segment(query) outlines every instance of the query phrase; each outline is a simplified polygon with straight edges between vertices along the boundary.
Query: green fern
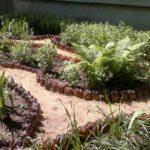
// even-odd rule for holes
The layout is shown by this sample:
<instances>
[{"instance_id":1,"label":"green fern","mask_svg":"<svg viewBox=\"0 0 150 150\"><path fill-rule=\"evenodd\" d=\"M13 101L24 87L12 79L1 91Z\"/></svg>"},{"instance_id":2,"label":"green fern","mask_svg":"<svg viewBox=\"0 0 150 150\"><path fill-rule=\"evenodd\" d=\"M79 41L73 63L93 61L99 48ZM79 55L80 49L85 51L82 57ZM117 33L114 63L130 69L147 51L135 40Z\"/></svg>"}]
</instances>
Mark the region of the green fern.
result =
<instances>
[{"instance_id":1,"label":"green fern","mask_svg":"<svg viewBox=\"0 0 150 150\"><path fill-rule=\"evenodd\" d=\"M77 63L67 63L63 71L64 75L66 72L66 77L69 73L70 80L72 80L68 82L74 83L78 81L83 82L84 81L88 83L88 86L93 87L97 85L102 85L108 81L115 78L116 79L121 83L128 83L128 84L133 81L140 80L149 80L148 74L149 70L149 63L150 62L145 59L144 58L146 54L143 50L148 41L142 42L141 42L134 44L131 39L127 37L127 38L124 39L118 42L110 42L103 48L99 46L93 45L86 47L82 45L79 45L73 44L76 49L77 49L78 53L77 57L81 61ZM80 80L82 77L82 81Z\"/></svg>"}]
</instances>

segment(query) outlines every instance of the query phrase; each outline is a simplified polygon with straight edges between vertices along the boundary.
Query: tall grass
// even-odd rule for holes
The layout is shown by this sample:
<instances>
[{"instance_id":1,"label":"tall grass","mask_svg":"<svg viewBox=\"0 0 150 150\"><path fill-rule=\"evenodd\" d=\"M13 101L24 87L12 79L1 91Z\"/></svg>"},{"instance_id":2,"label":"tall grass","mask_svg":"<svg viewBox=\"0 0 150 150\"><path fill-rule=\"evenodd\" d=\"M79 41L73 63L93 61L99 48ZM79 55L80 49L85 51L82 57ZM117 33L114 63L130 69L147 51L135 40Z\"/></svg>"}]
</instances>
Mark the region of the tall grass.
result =
<instances>
[{"instance_id":1,"label":"tall grass","mask_svg":"<svg viewBox=\"0 0 150 150\"><path fill-rule=\"evenodd\" d=\"M73 114L71 115L61 100L60 101L64 108L69 120L71 127L71 131L64 135L63 134L60 143L57 145L53 146L54 149L59 150L149 150L150 148L150 116L145 114L142 110L137 111L130 115L126 115L125 113L121 111L120 107L120 105L118 111L117 109L118 114L115 116L116 111L112 111L111 104L109 105L110 109L110 114L106 114L104 110L103 110L98 107L99 112L103 115L104 119L96 122L95 127L93 130L91 130L86 138L83 138L80 134L78 126L76 119L74 106L71 102L71 106ZM50 150L52 145L51 141L49 141L43 145L38 144L40 145L34 143L34 145L32 149L46 150Z\"/></svg>"}]
</instances>

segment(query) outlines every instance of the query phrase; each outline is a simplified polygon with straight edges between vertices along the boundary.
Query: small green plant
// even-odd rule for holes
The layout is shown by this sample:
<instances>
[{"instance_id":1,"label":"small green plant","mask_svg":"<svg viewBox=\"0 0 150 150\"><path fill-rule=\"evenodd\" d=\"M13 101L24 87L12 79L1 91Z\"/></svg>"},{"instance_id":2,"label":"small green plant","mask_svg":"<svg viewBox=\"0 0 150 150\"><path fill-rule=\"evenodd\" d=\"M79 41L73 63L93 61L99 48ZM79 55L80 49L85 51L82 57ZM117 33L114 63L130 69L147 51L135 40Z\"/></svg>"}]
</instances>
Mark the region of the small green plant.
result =
<instances>
[{"instance_id":1,"label":"small green plant","mask_svg":"<svg viewBox=\"0 0 150 150\"><path fill-rule=\"evenodd\" d=\"M9 39L10 38L5 37L7 36L2 35L0 38L0 51L7 52L11 51L10 50L11 43Z\"/></svg>"},{"instance_id":2,"label":"small green plant","mask_svg":"<svg viewBox=\"0 0 150 150\"><path fill-rule=\"evenodd\" d=\"M10 92L6 89L6 82L5 73L4 71L0 77L0 122L4 120L4 118L5 118L9 115L10 111L10 109L7 105L7 103L6 105L7 101L11 101L12 107L13 105L12 96Z\"/></svg>"},{"instance_id":3,"label":"small green plant","mask_svg":"<svg viewBox=\"0 0 150 150\"><path fill-rule=\"evenodd\" d=\"M19 42L12 46L11 51L11 55L13 60L20 63L25 64L29 64L33 65L35 63L34 52L33 52L31 47L31 43L25 42Z\"/></svg>"},{"instance_id":4,"label":"small green plant","mask_svg":"<svg viewBox=\"0 0 150 150\"><path fill-rule=\"evenodd\" d=\"M45 70L50 70L52 66L52 63L53 59L56 55L56 51L55 46L47 44L37 50L36 54L35 55L36 60L38 63L39 67Z\"/></svg>"}]
</instances>

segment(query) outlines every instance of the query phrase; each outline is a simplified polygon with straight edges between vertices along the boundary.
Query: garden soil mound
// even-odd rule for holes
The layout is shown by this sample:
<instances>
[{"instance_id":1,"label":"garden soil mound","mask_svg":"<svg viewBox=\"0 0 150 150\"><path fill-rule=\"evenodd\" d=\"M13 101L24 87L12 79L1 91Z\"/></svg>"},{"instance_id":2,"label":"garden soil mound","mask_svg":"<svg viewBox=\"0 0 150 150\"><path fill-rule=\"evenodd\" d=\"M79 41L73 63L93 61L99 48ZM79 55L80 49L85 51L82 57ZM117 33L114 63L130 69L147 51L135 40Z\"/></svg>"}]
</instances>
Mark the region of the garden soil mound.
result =
<instances>
[{"instance_id":1,"label":"garden soil mound","mask_svg":"<svg viewBox=\"0 0 150 150\"><path fill-rule=\"evenodd\" d=\"M65 132L70 129L68 116L66 114L65 110L60 101L61 100L66 108L68 109L72 117L73 115L73 110L71 106L71 102L75 110L75 114L78 125L79 126L86 124L89 121L94 121L98 119L102 118L102 116L98 111L97 107L101 108L103 110L108 114L110 114L110 110L108 105L104 102L92 101L87 101L75 97L71 97L45 90L44 87L41 87L40 84L36 83L36 74L34 73L16 69L8 69L0 68L0 72L5 71L7 76L11 76L14 78L15 82L22 84L24 88L28 91L30 91L33 96L37 98L38 102L41 106L41 110L43 111L43 121L42 119L43 127L42 127L45 131L46 132L39 135L39 136L45 139L48 137L53 137L57 135L58 134L65 133ZM148 96L143 98L137 101L129 102L125 102L121 104L121 109L128 113L128 114L140 109L144 109L146 113L150 113L150 95ZM119 104L113 104L112 107L113 110L117 110L119 108Z\"/></svg>"}]
</instances>

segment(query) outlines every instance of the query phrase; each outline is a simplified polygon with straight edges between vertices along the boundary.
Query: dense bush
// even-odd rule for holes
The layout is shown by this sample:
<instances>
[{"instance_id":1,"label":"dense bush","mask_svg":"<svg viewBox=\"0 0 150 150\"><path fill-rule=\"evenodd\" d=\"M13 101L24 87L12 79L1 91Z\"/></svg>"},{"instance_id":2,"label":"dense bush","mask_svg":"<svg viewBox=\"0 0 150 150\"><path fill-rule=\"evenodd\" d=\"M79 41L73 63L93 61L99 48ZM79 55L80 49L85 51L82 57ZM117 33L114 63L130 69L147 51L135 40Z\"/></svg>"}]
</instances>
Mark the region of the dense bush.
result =
<instances>
[{"instance_id":1,"label":"dense bush","mask_svg":"<svg viewBox=\"0 0 150 150\"><path fill-rule=\"evenodd\" d=\"M56 51L54 46L52 45L47 45L49 44L45 45L37 50L36 54L35 55L36 60L38 63L39 67L45 70L50 70L52 66L52 62L54 58L55 54L56 56Z\"/></svg>"},{"instance_id":2,"label":"dense bush","mask_svg":"<svg viewBox=\"0 0 150 150\"><path fill-rule=\"evenodd\" d=\"M115 81L115 84L126 86L125 85L129 86L127 87L134 86L134 82L139 81L147 82L150 81L150 64L149 60L144 57L150 56L145 50L146 47L150 46L149 40L148 40L144 42L139 42L135 44L130 38L126 38L118 42L110 42L104 47L97 46L95 45L91 45L90 47L86 47L82 45L81 46L77 45L74 44L74 46L78 51L78 56L77 56L80 60L81 61L77 63L73 63L71 62L66 64L64 70L63 68L62 76L72 84L78 83L83 84L87 84L87 86L93 88L103 86L107 83L111 81Z\"/></svg>"},{"instance_id":3,"label":"dense bush","mask_svg":"<svg viewBox=\"0 0 150 150\"><path fill-rule=\"evenodd\" d=\"M31 47L31 43L25 42L19 42L12 46L11 51L11 55L13 60L17 62L19 62L25 64L31 64L33 65L35 61L34 54Z\"/></svg>"},{"instance_id":4,"label":"dense bush","mask_svg":"<svg viewBox=\"0 0 150 150\"><path fill-rule=\"evenodd\" d=\"M107 23L103 24L101 23L97 24L99 23L92 24L94 23L88 24L90 23L83 23L79 24L75 23L76 24L67 25L66 28L63 29L61 35L61 39L63 43L71 44L74 43L81 45L89 46L92 44L98 45L104 47L109 42L114 41L116 42L125 38L126 37L130 37L132 41L138 42L143 41L148 39L146 38L150 38L150 32L145 32L133 30L133 28L125 25L124 23L120 23L118 26L114 26Z\"/></svg>"},{"instance_id":5,"label":"dense bush","mask_svg":"<svg viewBox=\"0 0 150 150\"><path fill-rule=\"evenodd\" d=\"M20 19L21 20L17 19L19 20L15 19L9 20L10 19L6 19L2 21L2 26L0 32L2 34L7 34L8 37L17 39L28 38L31 34L32 36L32 31L29 27L28 23L23 19L22 20Z\"/></svg>"},{"instance_id":6,"label":"dense bush","mask_svg":"<svg viewBox=\"0 0 150 150\"><path fill-rule=\"evenodd\" d=\"M28 22L29 26L30 29L31 27L36 35L53 34L53 35L58 34L61 32L61 28L65 26L67 24L69 24L73 22L72 20L64 18L60 18L52 16L47 15L35 14L31 13L33 14L24 13L26 14L13 14L1 15L0 20L1 20L0 23L1 21L6 19L11 20L15 18L19 20L26 20Z\"/></svg>"}]
</instances>

